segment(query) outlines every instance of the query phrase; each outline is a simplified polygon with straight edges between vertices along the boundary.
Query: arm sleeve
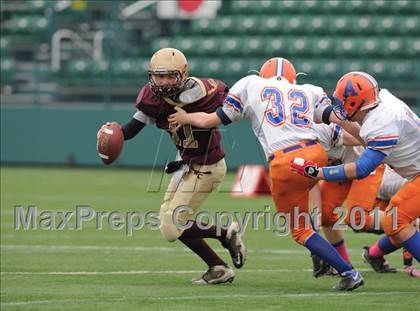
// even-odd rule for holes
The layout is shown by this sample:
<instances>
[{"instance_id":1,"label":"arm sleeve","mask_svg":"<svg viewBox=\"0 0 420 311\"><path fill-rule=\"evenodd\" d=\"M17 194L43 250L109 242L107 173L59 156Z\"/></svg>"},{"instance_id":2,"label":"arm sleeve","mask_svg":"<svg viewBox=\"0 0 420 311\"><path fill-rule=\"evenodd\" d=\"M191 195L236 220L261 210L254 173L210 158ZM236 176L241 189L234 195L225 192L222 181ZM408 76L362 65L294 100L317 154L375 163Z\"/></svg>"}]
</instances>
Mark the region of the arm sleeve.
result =
<instances>
[{"instance_id":1,"label":"arm sleeve","mask_svg":"<svg viewBox=\"0 0 420 311\"><path fill-rule=\"evenodd\" d=\"M217 116L220 118L223 124L223 125L227 125L233 122L229 119L229 118L225 113L222 107L219 107L216 111Z\"/></svg>"},{"instance_id":2,"label":"arm sleeve","mask_svg":"<svg viewBox=\"0 0 420 311\"><path fill-rule=\"evenodd\" d=\"M133 138L134 137L143 129L146 124L141 122L133 117L131 120L122 126L122 130L124 135L124 140L128 140Z\"/></svg>"},{"instance_id":3,"label":"arm sleeve","mask_svg":"<svg viewBox=\"0 0 420 311\"><path fill-rule=\"evenodd\" d=\"M356 168L356 178L361 179L366 177L372 172L373 172L378 165L383 162L385 156L382 152L373 150L366 149L360 158L355 162ZM328 166L322 168L324 179L328 181L337 181L342 182L347 180L347 176L345 174L344 164L336 166Z\"/></svg>"},{"instance_id":4,"label":"arm sleeve","mask_svg":"<svg viewBox=\"0 0 420 311\"><path fill-rule=\"evenodd\" d=\"M355 162L356 166L356 177L357 179L361 179L367 177L370 173L374 171L378 165L382 163L386 155L380 151L371 149L365 149L360 158Z\"/></svg>"}]
</instances>

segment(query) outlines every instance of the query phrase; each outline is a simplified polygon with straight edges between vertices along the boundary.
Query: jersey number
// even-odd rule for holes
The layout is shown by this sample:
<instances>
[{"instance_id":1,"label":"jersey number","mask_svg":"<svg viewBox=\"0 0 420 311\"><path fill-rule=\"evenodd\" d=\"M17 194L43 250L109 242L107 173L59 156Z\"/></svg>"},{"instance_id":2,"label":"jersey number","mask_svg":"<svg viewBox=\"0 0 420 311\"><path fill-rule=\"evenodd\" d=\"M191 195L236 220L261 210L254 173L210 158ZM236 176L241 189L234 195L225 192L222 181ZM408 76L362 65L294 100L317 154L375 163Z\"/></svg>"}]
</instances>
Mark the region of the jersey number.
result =
<instances>
[{"instance_id":1,"label":"jersey number","mask_svg":"<svg viewBox=\"0 0 420 311\"><path fill-rule=\"evenodd\" d=\"M285 107L283 101L283 94L278 88L272 87L266 87L262 92L262 98L263 102L268 101L267 108L265 112L265 116L268 122L274 126L279 126L286 122ZM288 100L292 102L290 109L291 123L299 127L310 127L310 120L306 118L305 114L308 110L308 100L304 92L299 90L295 90L291 89L288 94Z\"/></svg>"},{"instance_id":2,"label":"jersey number","mask_svg":"<svg viewBox=\"0 0 420 311\"><path fill-rule=\"evenodd\" d=\"M187 125L183 125L182 129L184 133L184 135L186 139L182 140L179 136L177 132L176 126L170 126L169 130L170 130L172 138L174 142L177 146L181 146L184 148L198 148L198 141L194 139L192 128L190 124L185 124Z\"/></svg>"}]
</instances>

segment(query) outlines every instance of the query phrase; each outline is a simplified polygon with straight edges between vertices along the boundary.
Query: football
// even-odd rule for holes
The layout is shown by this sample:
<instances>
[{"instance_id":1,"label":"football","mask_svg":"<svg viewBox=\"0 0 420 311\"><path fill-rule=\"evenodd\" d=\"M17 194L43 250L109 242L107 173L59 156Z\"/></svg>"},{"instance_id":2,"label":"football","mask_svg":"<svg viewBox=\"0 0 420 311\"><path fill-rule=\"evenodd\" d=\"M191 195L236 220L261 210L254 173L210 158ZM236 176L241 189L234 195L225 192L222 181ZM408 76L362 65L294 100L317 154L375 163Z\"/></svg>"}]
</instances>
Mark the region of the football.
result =
<instances>
[{"instance_id":1,"label":"football","mask_svg":"<svg viewBox=\"0 0 420 311\"><path fill-rule=\"evenodd\" d=\"M102 126L98 132L97 137L97 148L98 154L104 164L108 165L112 163L117 159L123 148L124 138L121 126L116 122L112 122Z\"/></svg>"}]
</instances>

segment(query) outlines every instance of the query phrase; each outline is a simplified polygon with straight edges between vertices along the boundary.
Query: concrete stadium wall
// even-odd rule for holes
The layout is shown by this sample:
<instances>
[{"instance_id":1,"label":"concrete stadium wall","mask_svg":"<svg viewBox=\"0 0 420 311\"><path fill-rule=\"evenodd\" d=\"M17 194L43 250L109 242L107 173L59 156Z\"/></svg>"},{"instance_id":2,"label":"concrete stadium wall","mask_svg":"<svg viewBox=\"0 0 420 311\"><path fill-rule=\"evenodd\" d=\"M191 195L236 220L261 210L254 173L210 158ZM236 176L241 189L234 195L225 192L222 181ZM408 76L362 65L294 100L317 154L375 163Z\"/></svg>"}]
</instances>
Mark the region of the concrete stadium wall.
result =
<instances>
[{"instance_id":1,"label":"concrete stadium wall","mask_svg":"<svg viewBox=\"0 0 420 311\"><path fill-rule=\"evenodd\" d=\"M106 121L115 121L123 123L130 119L135 109L126 107L107 108L99 107L47 107L43 106L21 107L2 106L1 111L1 164L42 164L69 165L103 165L96 152L96 133L99 127ZM148 126L133 139L126 142L122 153L117 161L112 165L119 166L142 166L146 167L161 166L175 158L176 150L168 134L154 126ZM246 121L221 128L223 136L223 143L227 155L226 160L229 168L234 168L242 164L265 163L263 152L251 129L250 124Z\"/></svg>"}]
</instances>

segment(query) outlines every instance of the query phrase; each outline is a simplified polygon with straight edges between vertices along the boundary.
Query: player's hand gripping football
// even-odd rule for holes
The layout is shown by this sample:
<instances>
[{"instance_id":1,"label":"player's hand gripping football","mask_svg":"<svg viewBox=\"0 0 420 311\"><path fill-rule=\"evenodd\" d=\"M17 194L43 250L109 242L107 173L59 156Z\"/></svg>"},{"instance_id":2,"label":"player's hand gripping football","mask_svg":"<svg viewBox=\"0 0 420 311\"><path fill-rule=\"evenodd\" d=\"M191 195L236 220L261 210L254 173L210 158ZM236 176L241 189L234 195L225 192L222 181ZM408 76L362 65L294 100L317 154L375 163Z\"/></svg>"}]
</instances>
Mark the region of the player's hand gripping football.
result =
<instances>
[{"instance_id":1,"label":"player's hand gripping football","mask_svg":"<svg viewBox=\"0 0 420 311\"><path fill-rule=\"evenodd\" d=\"M291 165L292 171L306 177L314 178L314 179L318 177L319 171L317 164L312 161L303 159L304 158L295 158L291 161Z\"/></svg>"},{"instance_id":2,"label":"player's hand gripping football","mask_svg":"<svg viewBox=\"0 0 420 311\"><path fill-rule=\"evenodd\" d=\"M173 126L176 125L177 128L190 123L187 112L181 108L179 107L175 107L173 108L177 111L176 112L170 115L168 119L169 123Z\"/></svg>"}]
</instances>

